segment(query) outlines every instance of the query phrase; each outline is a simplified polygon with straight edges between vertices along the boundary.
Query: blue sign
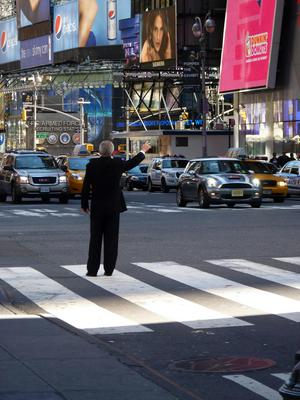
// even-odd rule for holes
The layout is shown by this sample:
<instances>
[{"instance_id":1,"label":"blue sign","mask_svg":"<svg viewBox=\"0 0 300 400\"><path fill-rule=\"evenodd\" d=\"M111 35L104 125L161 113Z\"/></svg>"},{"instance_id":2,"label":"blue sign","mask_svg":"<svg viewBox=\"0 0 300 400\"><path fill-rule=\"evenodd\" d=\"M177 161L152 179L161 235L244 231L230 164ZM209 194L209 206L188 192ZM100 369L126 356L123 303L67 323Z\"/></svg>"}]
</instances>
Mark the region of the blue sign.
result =
<instances>
[{"instance_id":1,"label":"blue sign","mask_svg":"<svg viewBox=\"0 0 300 400\"><path fill-rule=\"evenodd\" d=\"M57 52L75 48L79 47L78 46L79 23L78 8L78 0L76 0L63 4L54 6L53 19L53 48L54 52Z\"/></svg>"},{"instance_id":2,"label":"blue sign","mask_svg":"<svg viewBox=\"0 0 300 400\"><path fill-rule=\"evenodd\" d=\"M16 4L17 6L17 13L18 27L24 27L28 26L44 21L50 20L50 0L41 0L33 2L26 0L17 0Z\"/></svg>"},{"instance_id":3,"label":"blue sign","mask_svg":"<svg viewBox=\"0 0 300 400\"><path fill-rule=\"evenodd\" d=\"M44 36L38 37L34 39L26 40L21 42L20 58L21 64L21 69L32 68L38 66L51 64L53 59L52 54L52 48L51 35L46 35Z\"/></svg>"},{"instance_id":4,"label":"blue sign","mask_svg":"<svg viewBox=\"0 0 300 400\"><path fill-rule=\"evenodd\" d=\"M1 21L0 22L0 64L3 64L20 60L20 44L18 40L18 34L16 18L13 18Z\"/></svg>"},{"instance_id":5,"label":"blue sign","mask_svg":"<svg viewBox=\"0 0 300 400\"><path fill-rule=\"evenodd\" d=\"M5 134L0 134L0 146L4 144L5 142Z\"/></svg>"}]
</instances>

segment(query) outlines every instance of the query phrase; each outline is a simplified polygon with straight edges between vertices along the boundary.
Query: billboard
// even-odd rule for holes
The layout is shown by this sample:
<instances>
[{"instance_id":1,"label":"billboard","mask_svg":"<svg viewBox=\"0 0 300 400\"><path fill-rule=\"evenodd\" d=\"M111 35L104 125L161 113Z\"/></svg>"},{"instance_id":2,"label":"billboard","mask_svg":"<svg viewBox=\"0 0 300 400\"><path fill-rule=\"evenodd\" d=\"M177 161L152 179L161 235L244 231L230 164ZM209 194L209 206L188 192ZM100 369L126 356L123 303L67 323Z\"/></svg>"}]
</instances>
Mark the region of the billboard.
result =
<instances>
[{"instance_id":1,"label":"billboard","mask_svg":"<svg viewBox=\"0 0 300 400\"><path fill-rule=\"evenodd\" d=\"M271 88L275 87L278 54L284 1L282 0L228 0L227 5L223 41L223 45L221 62L220 81L219 92L229 92L259 88Z\"/></svg>"},{"instance_id":2,"label":"billboard","mask_svg":"<svg viewBox=\"0 0 300 400\"><path fill-rule=\"evenodd\" d=\"M28 26L45 21L50 20L50 0L16 0L17 16L17 23L19 28L27 27Z\"/></svg>"},{"instance_id":3,"label":"billboard","mask_svg":"<svg viewBox=\"0 0 300 400\"><path fill-rule=\"evenodd\" d=\"M64 51L70 49L91 47L98 46L121 45L121 33L119 29L119 20L129 18L131 13L131 0L73 0L63 4L54 6L53 31L54 52Z\"/></svg>"},{"instance_id":4,"label":"billboard","mask_svg":"<svg viewBox=\"0 0 300 400\"><path fill-rule=\"evenodd\" d=\"M20 52L20 57L21 69L37 67L38 66L51 64L53 59L52 54L52 46L51 35L47 35L39 37L33 39L25 40L19 43L21 47Z\"/></svg>"},{"instance_id":5,"label":"billboard","mask_svg":"<svg viewBox=\"0 0 300 400\"><path fill-rule=\"evenodd\" d=\"M176 26L175 7L173 6L168 8L156 9L143 13L141 17L140 42L140 63L153 67L160 67L176 63Z\"/></svg>"},{"instance_id":6,"label":"billboard","mask_svg":"<svg viewBox=\"0 0 300 400\"><path fill-rule=\"evenodd\" d=\"M0 21L0 65L3 64L12 62L20 60L20 44L18 40L18 35L16 18L12 18L6 20Z\"/></svg>"}]
</instances>

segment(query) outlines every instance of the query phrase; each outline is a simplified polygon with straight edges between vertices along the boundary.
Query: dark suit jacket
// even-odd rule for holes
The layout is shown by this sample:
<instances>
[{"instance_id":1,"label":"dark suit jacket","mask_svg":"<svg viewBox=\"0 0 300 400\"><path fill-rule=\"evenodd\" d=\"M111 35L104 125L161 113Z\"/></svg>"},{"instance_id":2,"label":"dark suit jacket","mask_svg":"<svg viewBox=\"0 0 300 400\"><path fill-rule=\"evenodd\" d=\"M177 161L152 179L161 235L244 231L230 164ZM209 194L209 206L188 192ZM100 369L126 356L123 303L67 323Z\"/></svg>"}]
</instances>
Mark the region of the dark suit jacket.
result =
<instances>
[{"instance_id":1,"label":"dark suit jacket","mask_svg":"<svg viewBox=\"0 0 300 400\"><path fill-rule=\"evenodd\" d=\"M120 186L120 179L123 172L131 169L138 165L145 157L144 153L140 152L130 160L124 161L118 158L106 157L102 157L91 159L87 166L81 196L81 208L85 209L89 209L89 198L90 192L92 193L91 208L91 216L106 213L122 212L127 210L122 190Z\"/></svg>"}]
</instances>

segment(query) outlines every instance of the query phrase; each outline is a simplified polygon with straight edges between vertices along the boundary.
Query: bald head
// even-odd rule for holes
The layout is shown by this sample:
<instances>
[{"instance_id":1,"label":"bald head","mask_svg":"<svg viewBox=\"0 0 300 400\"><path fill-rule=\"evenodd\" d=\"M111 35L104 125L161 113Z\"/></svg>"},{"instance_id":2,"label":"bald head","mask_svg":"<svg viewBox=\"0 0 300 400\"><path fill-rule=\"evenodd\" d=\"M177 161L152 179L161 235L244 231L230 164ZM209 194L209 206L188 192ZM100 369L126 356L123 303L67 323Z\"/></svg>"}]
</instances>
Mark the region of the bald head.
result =
<instances>
[{"instance_id":1,"label":"bald head","mask_svg":"<svg viewBox=\"0 0 300 400\"><path fill-rule=\"evenodd\" d=\"M113 155L112 154L114 150L114 145L110 140L106 140L101 142L99 148L99 152L101 156L105 156L109 157Z\"/></svg>"}]
</instances>

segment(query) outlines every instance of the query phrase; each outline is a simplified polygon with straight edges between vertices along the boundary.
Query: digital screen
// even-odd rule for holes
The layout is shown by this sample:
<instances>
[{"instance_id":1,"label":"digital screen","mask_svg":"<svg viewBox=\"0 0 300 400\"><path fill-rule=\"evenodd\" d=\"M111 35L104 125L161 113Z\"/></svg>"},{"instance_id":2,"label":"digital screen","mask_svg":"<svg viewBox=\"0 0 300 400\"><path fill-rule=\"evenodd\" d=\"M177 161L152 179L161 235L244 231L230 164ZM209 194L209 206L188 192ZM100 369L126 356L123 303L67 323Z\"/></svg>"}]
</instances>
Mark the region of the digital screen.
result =
<instances>
[{"instance_id":1,"label":"digital screen","mask_svg":"<svg viewBox=\"0 0 300 400\"><path fill-rule=\"evenodd\" d=\"M20 60L20 43L18 40L18 35L16 18L12 18L6 20L0 21L0 64L10 63L11 62Z\"/></svg>"},{"instance_id":2,"label":"digital screen","mask_svg":"<svg viewBox=\"0 0 300 400\"><path fill-rule=\"evenodd\" d=\"M223 39L223 46L221 62L220 83L219 92L229 92L248 89L264 87L271 88L275 86L277 64L284 0L228 0L227 4L225 24Z\"/></svg>"},{"instance_id":3,"label":"digital screen","mask_svg":"<svg viewBox=\"0 0 300 400\"><path fill-rule=\"evenodd\" d=\"M163 66L166 60L176 60L176 39L175 30L176 26L175 7L167 7L169 8L156 9L143 13L141 17L140 34L140 63L151 63L153 67L158 67Z\"/></svg>"},{"instance_id":4,"label":"digital screen","mask_svg":"<svg viewBox=\"0 0 300 400\"><path fill-rule=\"evenodd\" d=\"M47 35L39 37L33 39L25 40L20 42L21 49L20 50L20 55L21 69L32 68L38 66L51 64L53 59L52 48L52 39L51 35Z\"/></svg>"},{"instance_id":5,"label":"digital screen","mask_svg":"<svg viewBox=\"0 0 300 400\"><path fill-rule=\"evenodd\" d=\"M50 0L16 0L17 14L17 19L18 27L21 28L45 21L50 20Z\"/></svg>"}]
</instances>

